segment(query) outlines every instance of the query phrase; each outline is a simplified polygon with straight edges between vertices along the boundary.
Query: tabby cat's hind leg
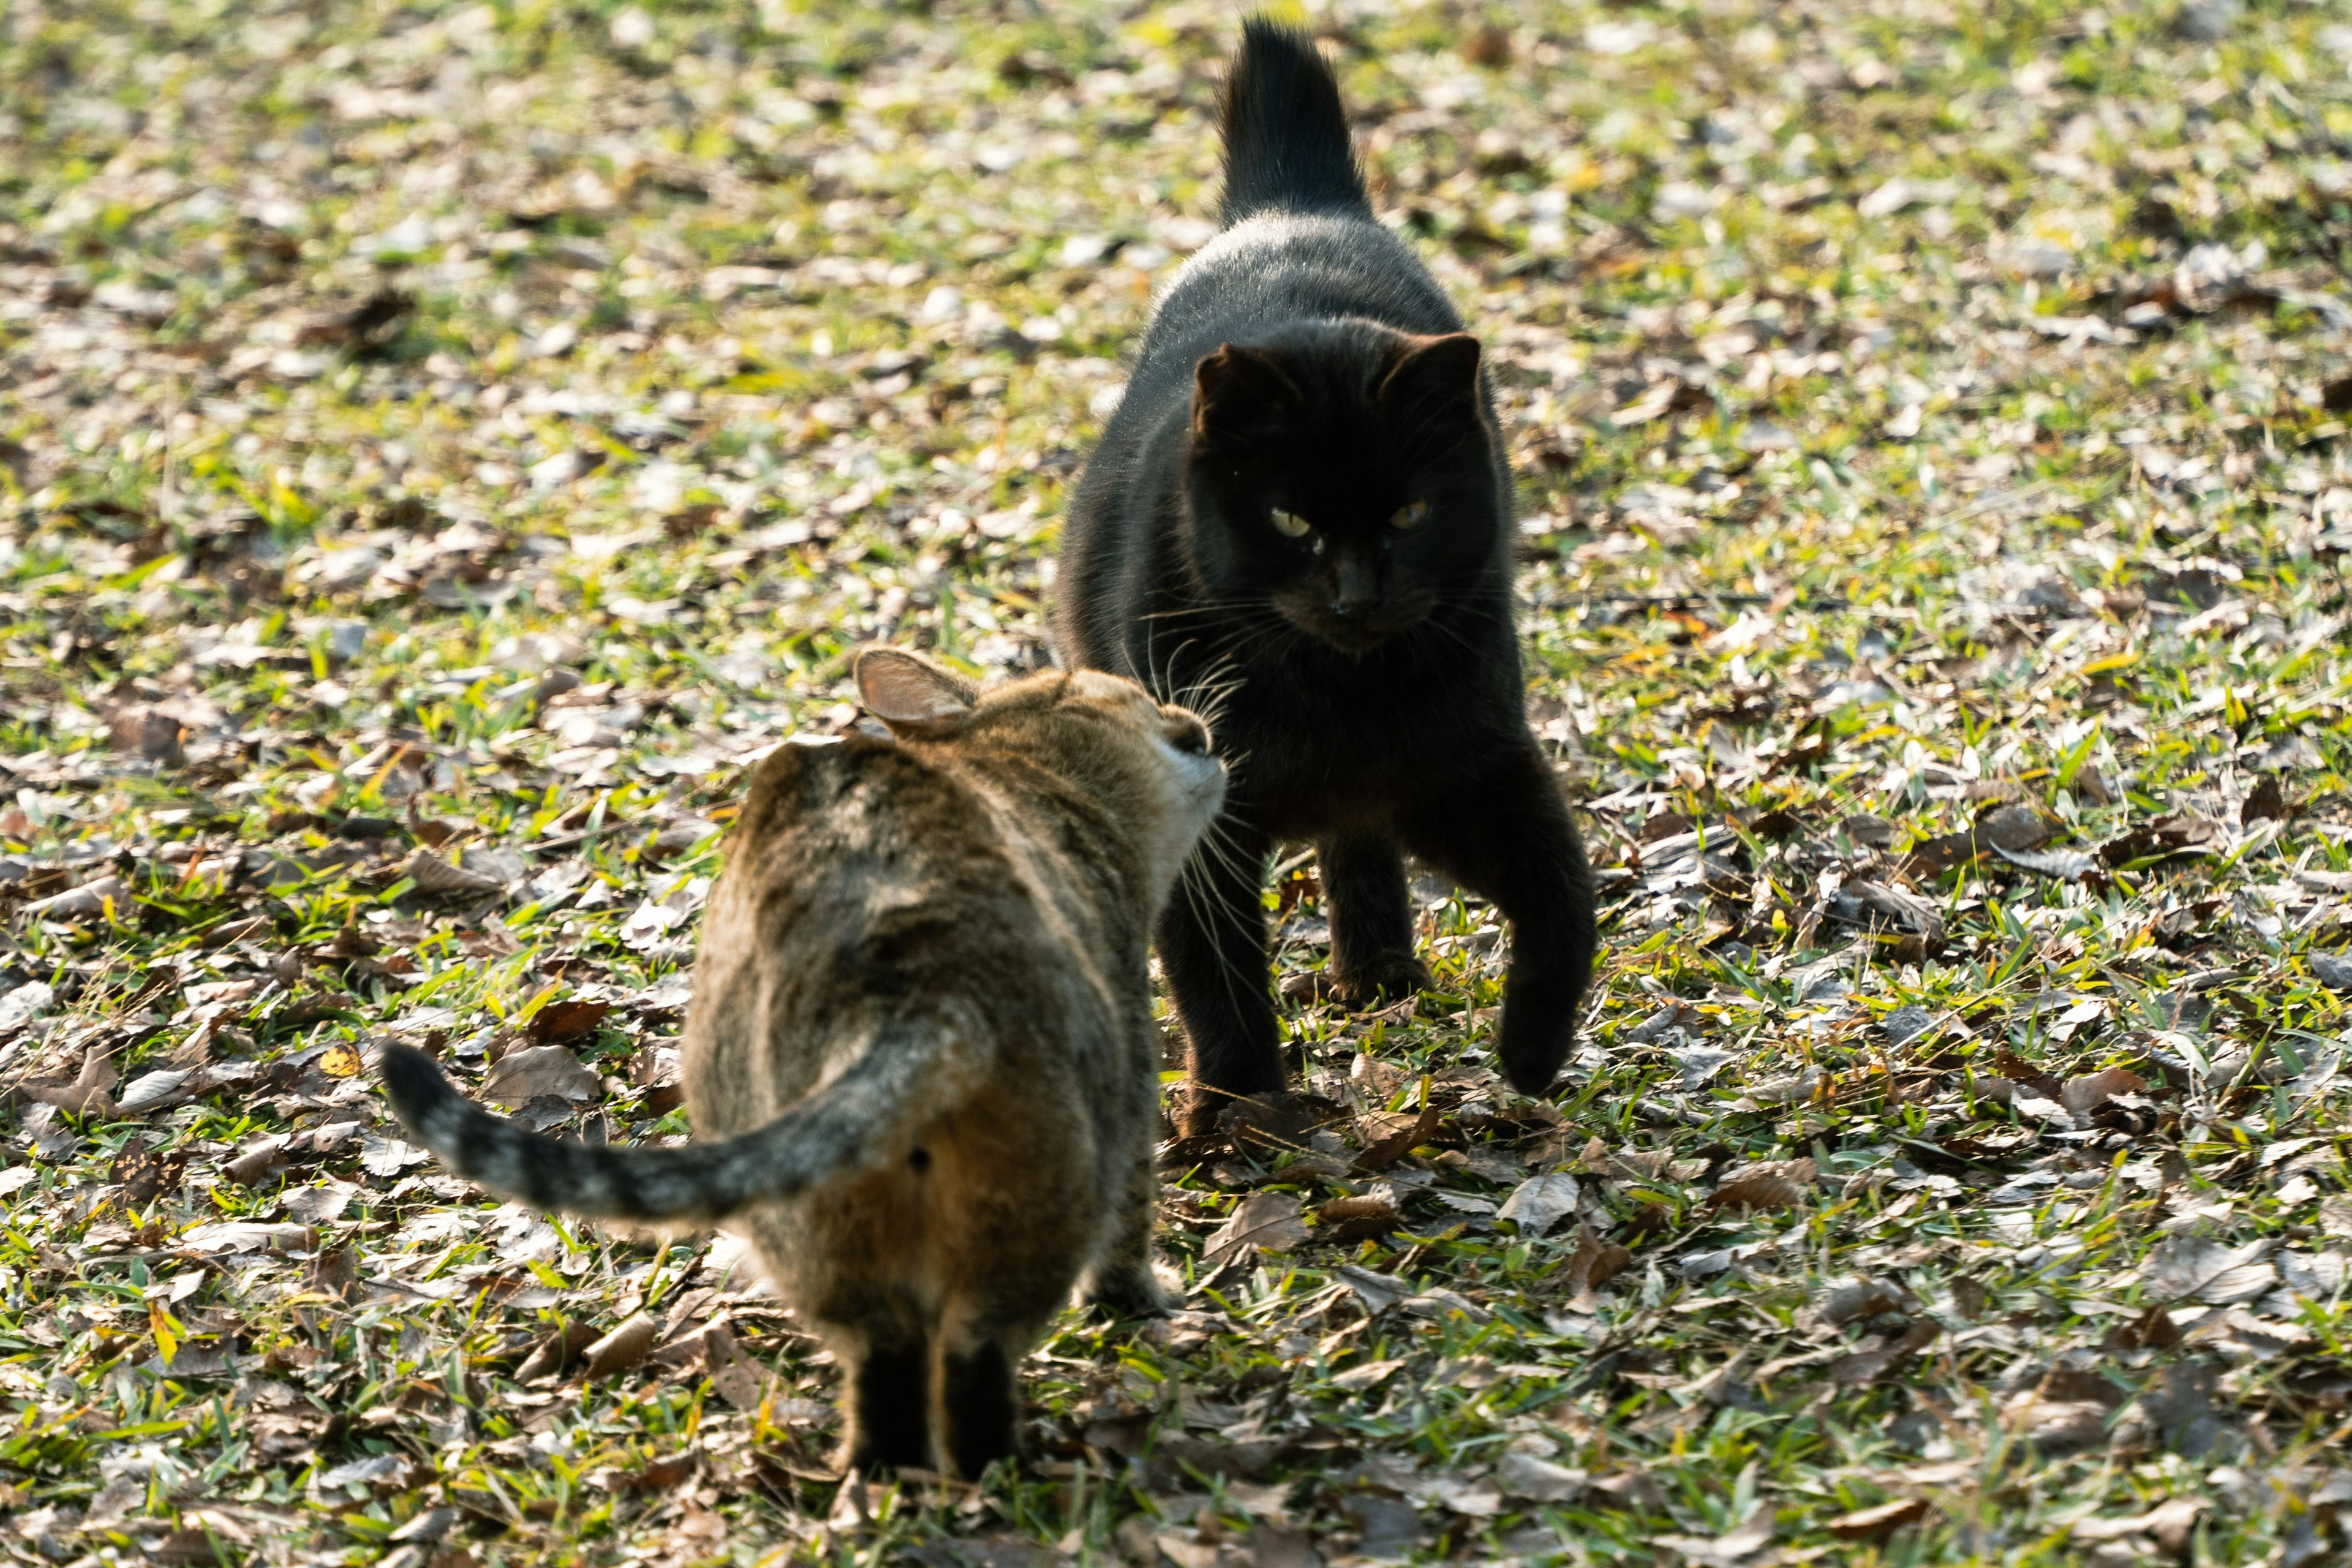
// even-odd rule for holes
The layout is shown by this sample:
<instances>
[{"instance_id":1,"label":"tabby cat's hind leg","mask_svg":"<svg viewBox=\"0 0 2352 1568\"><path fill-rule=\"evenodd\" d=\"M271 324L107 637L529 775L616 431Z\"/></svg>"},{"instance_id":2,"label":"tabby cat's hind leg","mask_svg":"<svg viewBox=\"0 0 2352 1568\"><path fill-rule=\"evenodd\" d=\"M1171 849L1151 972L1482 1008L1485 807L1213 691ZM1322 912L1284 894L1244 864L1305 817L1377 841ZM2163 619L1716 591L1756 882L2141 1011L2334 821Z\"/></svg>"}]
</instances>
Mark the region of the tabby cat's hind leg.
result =
<instances>
[{"instance_id":1,"label":"tabby cat's hind leg","mask_svg":"<svg viewBox=\"0 0 2352 1568\"><path fill-rule=\"evenodd\" d=\"M896 1310L886 1309L866 1317L853 1338L829 1336L844 1366L845 1450L847 1465L860 1472L898 1468L934 1468L929 1415L929 1343L908 1303Z\"/></svg>"},{"instance_id":2,"label":"tabby cat's hind leg","mask_svg":"<svg viewBox=\"0 0 2352 1568\"><path fill-rule=\"evenodd\" d=\"M950 1349L942 1356L941 1395L944 1421L944 1447L957 1475L976 1481L992 1462L1017 1458L1018 1397L1015 1378L1017 1354L1002 1337L991 1337L960 1349Z\"/></svg>"}]
</instances>

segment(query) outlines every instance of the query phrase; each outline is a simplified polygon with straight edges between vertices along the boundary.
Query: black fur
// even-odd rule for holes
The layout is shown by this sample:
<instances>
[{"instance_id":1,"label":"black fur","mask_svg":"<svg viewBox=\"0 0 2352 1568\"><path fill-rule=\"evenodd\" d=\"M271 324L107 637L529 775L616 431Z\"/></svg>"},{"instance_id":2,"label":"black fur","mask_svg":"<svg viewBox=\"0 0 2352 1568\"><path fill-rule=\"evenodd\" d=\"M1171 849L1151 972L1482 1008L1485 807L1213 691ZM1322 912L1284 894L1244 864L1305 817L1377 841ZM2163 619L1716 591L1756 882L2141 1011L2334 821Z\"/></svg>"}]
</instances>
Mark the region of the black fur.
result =
<instances>
[{"instance_id":1,"label":"black fur","mask_svg":"<svg viewBox=\"0 0 2352 1568\"><path fill-rule=\"evenodd\" d=\"M1431 276L1404 245L1371 219L1331 76L1306 38L1260 21L1250 23L1228 89L1227 232L1190 262L1157 310L1129 387L1082 479L1066 524L1057 626L1075 663L1128 674L1208 712L1232 774L1224 815L1160 921L1158 944L1192 1047L1194 1130L1213 1121L1224 1100L1283 1085L1260 899L1269 847L1282 840L1316 841L1332 918L1334 979L1351 1001L1421 984L1402 858L1407 850L1496 902L1515 927L1499 1057L1514 1085L1533 1093L1548 1086L1568 1050L1596 947L1590 869L1552 772L1528 729L1510 592L1511 482L1476 345ZM1391 526L1415 501L1431 509L1416 526ZM1284 512L1312 522L1307 537L1286 537Z\"/></svg>"},{"instance_id":2,"label":"black fur","mask_svg":"<svg viewBox=\"0 0 2352 1568\"><path fill-rule=\"evenodd\" d=\"M1228 85L1221 122L1225 152L1222 219L1226 227L1263 211L1344 214L1370 222L1372 216L1349 138L1336 83L1306 37L1259 17L1244 23L1244 46Z\"/></svg>"}]
</instances>

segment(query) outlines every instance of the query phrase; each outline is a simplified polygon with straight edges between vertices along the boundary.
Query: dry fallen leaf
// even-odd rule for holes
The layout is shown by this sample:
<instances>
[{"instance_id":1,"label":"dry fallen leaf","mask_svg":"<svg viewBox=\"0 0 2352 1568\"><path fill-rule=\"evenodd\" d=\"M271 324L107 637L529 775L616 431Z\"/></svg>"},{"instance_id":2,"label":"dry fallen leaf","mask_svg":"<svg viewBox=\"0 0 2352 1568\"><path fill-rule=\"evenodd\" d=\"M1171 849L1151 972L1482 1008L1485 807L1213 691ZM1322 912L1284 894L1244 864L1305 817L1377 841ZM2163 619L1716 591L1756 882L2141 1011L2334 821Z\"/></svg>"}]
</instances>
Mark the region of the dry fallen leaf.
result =
<instances>
[{"instance_id":1,"label":"dry fallen leaf","mask_svg":"<svg viewBox=\"0 0 2352 1568\"><path fill-rule=\"evenodd\" d=\"M1853 1511L1828 1521L1824 1528L1837 1540L1851 1542L1882 1542L1896 1531L1923 1520L1930 1510L1923 1499L1903 1499Z\"/></svg>"},{"instance_id":2,"label":"dry fallen leaf","mask_svg":"<svg viewBox=\"0 0 2352 1568\"><path fill-rule=\"evenodd\" d=\"M594 1033L599 1023L614 1009L613 1003L571 998L550 1003L532 1015L529 1030L533 1040L541 1045L562 1045L583 1039Z\"/></svg>"},{"instance_id":3,"label":"dry fallen leaf","mask_svg":"<svg viewBox=\"0 0 2352 1568\"><path fill-rule=\"evenodd\" d=\"M1329 1380L1334 1384L1351 1393L1365 1393L1377 1386L1406 1364L1404 1361L1398 1359L1388 1359L1359 1364L1333 1375Z\"/></svg>"},{"instance_id":4,"label":"dry fallen leaf","mask_svg":"<svg viewBox=\"0 0 2352 1568\"><path fill-rule=\"evenodd\" d=\"M603 1098L603 1081L565 1047L550 1045L509 1052L494 1065L482 1085L482 1098L513 1106L546 1095L579 1102L589 1102Z\"/></svg>"},{"instance_id":5,"label":"dry fallen leaf","mask_svg":"<svg viewBox=\"0 0 2352 1568\"><path fill-rule=\"evenodd\" d=\"M1540 1504L1572 1504L1581 1497L1591 1479L1586 1471L1564 1467L1526 1453L1510 1451L1496 1461L1493 1474L1495 1484L1508 1497Z\"/></svg>"},{"instance_id":6,"label":"dry fallen leaf","mask_svg":"<svg viewBox=\"0 0 2352 1568\"><path fill-rule=\"evenodd\" d=\"M2120 1095L2142 1093L2147 1088L2145 1080L2128 1069L2115 1066L2096 1073L2074 1077L2064 1082L2059 1100L2066 1110L2079 1115L2084 1115Z\"/></svg>"},{"instance_id":7,"label":"dry fallen leaf","mask_svg":"<svg viewBox=\"0 0 2352 1568\"><path fill-rule=\"evenodd\" d=\"M1423 1109L1410 1121L1369 1142L1355 1162L1357 1171L1369 1173L1385 1169L1435 1134L1441 1119L1437 1110L1433 1107Z\"/></svg>"},{"instance_id":8,"label":"dry fallen leaf","mask_svg":"<svg viewBox=\"0 0 2352 1568\"><path fill-rule=\"evenodd\" d=\"M283 1165L283 1156L290 1139L286 1134L268 1134L251 1140L240 1148L236 1155L222 1167L224 1175L241 1185L257 1185Z\"/></svg>"},{"instance_id":9,"label":"dry fallen leaf","mask_svg":"<svg viewBox=\"0 0 2352 1568\"><path fill-rule=\"evenodd\" d=\"M484 894L500 891L504 884L493 879L452 864L428 850L419 848L405 866L405 875L414 881L418 889L427 894Z\"/></svg>"},{"instance_id":10,"label":"dry fallen leaf","mask_svg":"<svg viewBox=\"0 0 2352 1568\"><path fill-rule=\"evenodd\" d=\"M765 1401L768 1379L765 1370L741 1352L732 1332L723 1324L713 1323L701 1335L707 1377L724 1401L739 1411L757 1411Z\"/></svg>"},{"instance_id":11,"label":"dry fallen leaf","mask_svg":"<svg viewBox=\"0 0 2352 1568\"><path fill-rule=\"evenodd\" d=\"M1803 1204L1817 1169L1816 1162L1809 1157L1756 1167L1719 1185L1709 1200L1711 1206L1719 1208L1766 1209L1792 1208Z\"/></svg>"},{"instance_id":12,"label":"dry fallen leaf","mask_svg":"<svg viewBox=\"0 0 2352 1568\"><path fill-rule=\"evenodd\" d=\"M103 1047L93 1045L88 1048L79 1074L68 1083L51 1079L28 1079L17 1086L17 1092L26 1099L73 1112L107 1112L114 1109L110 1091L120 1079L110 1054Z\"/></svg>"},{"instance_id":13,"label":"dry fallen leaf","mask_svg":"<svg viewBox=\"0 0 2352 1568\"><path fill-rule=\"evenodd\" d=\"M1572 1299L1583 1296L1630 1267L1633 1255L1627 1247L1603 1240L1589 1223L1580 1223L1577 1247L1567 1269L1565 1286Z\"/></svg>"},{"instance_id":14,"label":"dry fallen leaf","mask_svg":"<svg viewBox=\"0 0 2352 1568\"><path fill-rule=\"evenodd\" d=\"M1560 1217L1574 1211L1580 1192L1574 1176L1557 1173L1536 1175L1521 1183L1496 1213L1498 1219L1514 1222L1523 1234L1538 1236L1547 1232Z\"/></svg>"},{"instance_id":15,"label":"dry fallen leaf","mask_svg":"<svg viewBox=\"0 0 2352 1568\"><path fill-rule=\"evenodd\" d=\"M1687 1560L1714 1568L1732 1568L1769 1546L1776 1535L1773 1504L1760 1501L1743 1523L1714 1539L1665 1533L1653 1538L1653 1543L1679 1552Z\"/></svg>"},{"instance_id":16,"label":"dry fallen leaf","mask_svg":"<svg viewBox=\"0 0 2352 1568\"><path fill-rule=\"evenodd\" d=\"M360 1194L361 1189L351 1184L330 1180L288 1192L283 1200L285 1209L289 1217L305 1224L322 1225L339 1218Z\"/></svg>"},{"instance_id":17,"label":"dry fallen leaf","mask_svg":"<svg viewBox=\"0 0 2352 1568\"><path fill-rule=\"evenodd\" d=\"M591 1380L603 1378L631 1368L646 1358L659 1332L660 1323L649 1314L640 1312L585 1347L586 1374Z\"/></svg>"},{"instance_id":18,"label":"dry fallen leaf","mask_svg":"<svg viewBox=\"0 0 2352 1568\"><path fill-rule=\"evenodd\" d=\"M1329 1200L1317 1208L1315 1236L1318 1240L1344 1243L1370 1239L1393 1228L1402 1218L1395 1198L1385 1193L1370 1193Z\"/></svg>"},{"instance_id":19,"label":"dry fallen leaf","mask_svg":"<svg viewBox=\"0 0 2352 1568\"><path fill-rule=\"evenodd\" d=\"M2185 1235L2171 1237L2159 1245L2143 1269L2142 1282L2148 1294L2161 1302L2191 1299L2217 1306L2251 1300L2268 1291L2276 1282L2276 1269L2264 1259L2273 1243L2261 1239L2232 1248L2209 1237Z\"/></svg>"},{"instance_id":20,"label":"dry fallen leaf","mask_svg":"<svg viewBox=\"0 0 2352 1568\"><path fill-rule=\"evenodd\" d=\"M600 1337L584 1322L573 1321L565 1323L541 1341L514 1373L516 1382L527 1384L559 1374L576 1363Z\"/></svg>"},{"instance_id":21,"label":"dry fallen leaf","mask_svg":"<svg viewBox=\"0 0 2352 1568\"><path fill-rule=\"evenodd\" d=\"M1255 1247L1266 1251L1286 1252L1307 1241L1309 1233L1301 1217L1303 1205L1296 1195L1273 1193L1252 1193L1239 1202L1224 1224L1205 1241L1203 1252L1204 1262L1221 1263L1244 1247Z\"/></svg>"}]
</instances>

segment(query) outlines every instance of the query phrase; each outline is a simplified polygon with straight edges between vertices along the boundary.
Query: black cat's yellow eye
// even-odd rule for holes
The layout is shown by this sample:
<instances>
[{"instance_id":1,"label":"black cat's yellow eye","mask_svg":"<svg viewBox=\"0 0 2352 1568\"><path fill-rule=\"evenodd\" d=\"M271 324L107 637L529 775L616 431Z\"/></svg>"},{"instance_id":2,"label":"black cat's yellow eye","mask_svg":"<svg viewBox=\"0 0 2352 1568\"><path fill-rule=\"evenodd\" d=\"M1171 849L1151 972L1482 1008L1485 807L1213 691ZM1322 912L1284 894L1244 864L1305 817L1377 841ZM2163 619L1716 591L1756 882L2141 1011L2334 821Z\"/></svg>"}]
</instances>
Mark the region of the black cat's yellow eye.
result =
<instances>
[{"instance_id":1,"label":"black cat's yellow eye","mask_svg":"<svg viewBox=\"0 0 2352 1568\"><path fill-rule=\"evenodd\" d=\"M1292 512L1280 509L1273 509L1270 513L1273 525L1279 533L1290 539L1304 538L1311 530L1311 525L1304 519Z\"/></svg>"},{"instance_id":2,"label":"black cat's yellow eye","mask_svg":"<svg viewBox=\"0 0 2352 1568\"><path fill-rule=\"evenodd\" d=\"M1389 527L1401 531L1409 531L1420 525L1427 517L1430 510L1428 502L1417 500L1397 510L1389 520Z\"/></svg>"}]
</instances>

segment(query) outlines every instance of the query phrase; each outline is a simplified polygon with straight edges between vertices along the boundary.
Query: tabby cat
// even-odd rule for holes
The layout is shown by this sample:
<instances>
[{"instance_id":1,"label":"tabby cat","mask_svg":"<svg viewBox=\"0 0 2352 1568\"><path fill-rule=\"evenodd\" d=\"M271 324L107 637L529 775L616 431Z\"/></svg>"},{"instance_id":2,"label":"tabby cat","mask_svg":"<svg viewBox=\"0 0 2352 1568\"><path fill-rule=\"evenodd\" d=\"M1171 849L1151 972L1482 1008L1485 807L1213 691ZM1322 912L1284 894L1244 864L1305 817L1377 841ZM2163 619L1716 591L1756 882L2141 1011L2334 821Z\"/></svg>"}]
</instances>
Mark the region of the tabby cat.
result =
<instances>
[{"instance_id":1,"label":"tabby cat","mask_svg":"<svg viewBox=\"0 0 2352 1568\"><path fill-rule=\"evenodd\" d=\"M782 1294L834 1351L843 1370L846 1460L856 1466L951 1467L968 1477L1015 1451L1017 1363L1083 1278L1091 1300L1127 1313L1160 1304L1150 1253L1159 1055L1146 960L1150 925L1223 797L1223 775L1201 720L1112 675L1046 672L982 694L953 673L904 652L877 648L854 666L861 699L889 736L777 749L755 772L708 910L682 1042L686 1097L698 1141L678 1147L607 1147L541 1137L474 1108L421 1053L387 1046L382 1072L402 1122L450 1166L503 1196L542 1208L644 1222L737 1222Z\"/></svg>"}]
</instances>

